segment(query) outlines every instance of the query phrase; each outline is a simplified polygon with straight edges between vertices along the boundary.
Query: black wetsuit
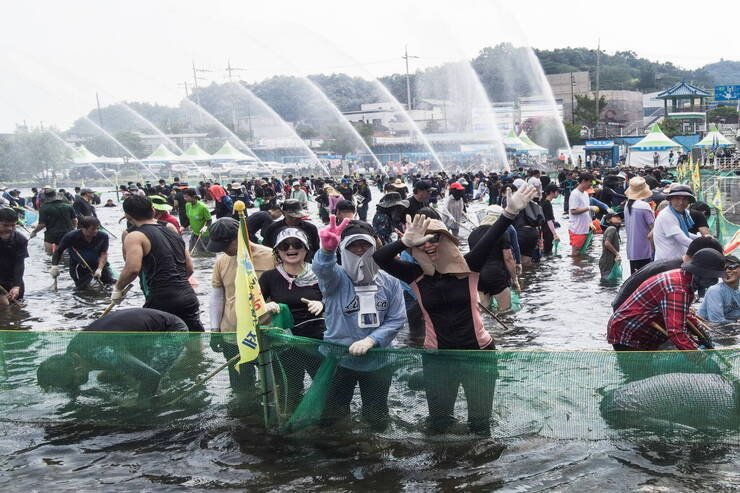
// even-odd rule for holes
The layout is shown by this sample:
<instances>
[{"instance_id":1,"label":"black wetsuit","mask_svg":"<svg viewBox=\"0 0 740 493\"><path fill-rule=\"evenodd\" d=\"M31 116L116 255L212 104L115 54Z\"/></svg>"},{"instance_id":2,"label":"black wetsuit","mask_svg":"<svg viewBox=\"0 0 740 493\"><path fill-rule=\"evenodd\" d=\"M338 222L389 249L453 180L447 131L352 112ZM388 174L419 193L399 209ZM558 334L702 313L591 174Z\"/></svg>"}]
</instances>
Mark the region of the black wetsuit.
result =
<instances>
[{"instance_id":1,"label":"black wetsuit","mask_svg":"<svg viewBox=\"0 0 740 493\"><path fill-rule=\"evenodd\" d=\"M504 234L497 243L492 246L481 270L478 285L478 290L491 295L495 295L501 292L506 288L510 286L511 280L510 274L506 266L504 258L504 250L511 250L511 245L509 239L509 235ZM468 238L469 247L473 249L491 226L485 225L476 228L471 232Z\"/></svg>"},{"instance_id":2,"label":"black wetsuit","mask_svg":"<svg viewBox=\"0 0 740 493\"><path fill-rule=\"evenodd\" d=\"M146 288L146 301L144 307L158 309L180 317L192 331L204 331L199 316L199 302L195 293L188 281L185 258L185 244L181 237L160 224L145 224L139 227L130 228L129 231L139 231L148 238L151 245L150 252L143 257L141 271L142 280Z\"/></svg>"},{"instance_id":3,"label":"black wetsuit","mask_svg":"<svg viewBox=\"0 0 740 493\"><path fill-rule=\"evenodd\" d=\"M117 310L95 321L86 327L70 341L66 352L78 354L93 369L111 370L131 375L141 382L140 396L151 395L156 389L162 375L180 355L186 339L167 335L148 334L144 336L128 334L113 334L117 332L170 332L187 331L187 327L181 319L173 315L162 311L145 308L134 308ZM97 332L94 334L84 332Z\"/></svg>"},{"instance_id":4,"label":"black wetsuit","mask_svg":"<svg viewBox=\"0 0 740 493\"><path fill-rule=\"evenodd\" d=\"M8 240L4 240L0 239L0 284L6 291L10 291L13 287L17 286L20 288L19 299L23 297L24 293L24 284L23 279L25 264L25 258L29 257L27 248L28 242L27 238L18 232L12 231Z\"/></svg>"},{"instance_id":5,"label":"black wetsuit","mask_svg":"<svg viewBox=\"0 0 740 493\"><path fill-rule=\"evenodd\" d=\"M70 262L69 266L70 274L75 283L76 287L81 288L87 286L92 281L93 275L84 264L76 252L82 256L92 270L95 271L98 267L100 255L107 252L109 247L109 239L107 234L99 231L90 242L86 241L81 230L74 230L66 234L61 240L52 257L52 264L57 265L65 250L69 249L69 253ZM101 276L101 281L106 284L111 284L115 282L112 272L108 263L106 263Z\"/></svg>"}]
</instances>

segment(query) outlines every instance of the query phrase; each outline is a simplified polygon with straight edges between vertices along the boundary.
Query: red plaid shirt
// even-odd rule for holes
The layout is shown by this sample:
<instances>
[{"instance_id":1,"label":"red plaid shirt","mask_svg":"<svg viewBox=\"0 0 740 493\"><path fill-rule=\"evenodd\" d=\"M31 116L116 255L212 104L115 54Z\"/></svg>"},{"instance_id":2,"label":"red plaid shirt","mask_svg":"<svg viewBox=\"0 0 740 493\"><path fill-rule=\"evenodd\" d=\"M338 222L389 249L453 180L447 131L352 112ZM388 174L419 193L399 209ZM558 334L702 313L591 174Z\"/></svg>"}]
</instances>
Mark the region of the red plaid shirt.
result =
<instances>
[{"instance_id":1,"label":"red plaid shirt","mask_svg":"<svg viewBox=\"0 0 740 493\"><path fill-rule=\"evenodd\" d=\"M697 346L690 337L686 327L687 318L696 323L695 319L689 315L689 309L694 297L691 287L692 275L681 269L675 269L654 276L643 282L639 287L620 307L611 317L608 323L608 343L619 344L642 350L653 350L666 341L666 336L652 326L650 322L656 322L665 328L671 341L679 350L696 350Z\"/></svg>"}]
</instances>

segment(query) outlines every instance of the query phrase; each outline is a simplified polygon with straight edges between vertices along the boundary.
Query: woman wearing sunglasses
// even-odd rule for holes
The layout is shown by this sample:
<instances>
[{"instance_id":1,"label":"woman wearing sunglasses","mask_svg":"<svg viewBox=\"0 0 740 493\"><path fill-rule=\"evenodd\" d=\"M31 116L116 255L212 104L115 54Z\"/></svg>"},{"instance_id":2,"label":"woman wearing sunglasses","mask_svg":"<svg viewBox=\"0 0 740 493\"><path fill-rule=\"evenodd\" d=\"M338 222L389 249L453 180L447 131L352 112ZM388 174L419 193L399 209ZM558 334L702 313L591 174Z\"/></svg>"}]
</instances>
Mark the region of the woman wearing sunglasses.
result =
<instances>
[{"instance_id":1,"label":"woman wearing sunglasses","mask_svg":"<svg viewBox=\"0 0 740 493\"><path fill-rule=\"evenodd\" d=\"M402 238L379 249L374 255L376 263L391 275L409 284L415 293L424 316L426 327L425 348L435 350L443 349L470 350L495 349L493 338L484 328L478 308L477 292L479 276L491 249L497 244L517 215L538 194L535 188L525 184L513 194L507 189L506 201L507 205L501 216L486 232L469 253L463 255L457 247L457 240L445 227L441 221L428 219L423 215L407 218L406 230ZM454 405L460 383L466 392L468 412L468 426L472 432L490 436L490 423L496 374L496 368L488 360L460 357L454 369L450 367L453 356L440 357L431 352L423 356L424 377L429 413L428 431L432 433L444 433L454 422ZM396 256L408 247L417 263L400 260Z\"/></svg>"},{"instance_id":2,"label":"woman wearing sunglasses","mask_svg":"<svg viewBox=\"0 0 740 493\"><path fill-rule=\"evenodd\" d=\"M293 334L299 336L322 340L325 327L322 316L323 308L322 296L316 275L312 271L310 263L307 259L309 244L306 234L301 229L288 227L278 233L273 251L276 267L263 273L259 280L261 291L266 302L266 309L271 315L280 312L280 304L288 305L294 321ZM279 358L286 372L288 385L287 392L287 406L289 412L296 408L302 396L305 371L314 376L320 364L319 358L293 348L281 352Z\"/></svg>"}]
</instances>

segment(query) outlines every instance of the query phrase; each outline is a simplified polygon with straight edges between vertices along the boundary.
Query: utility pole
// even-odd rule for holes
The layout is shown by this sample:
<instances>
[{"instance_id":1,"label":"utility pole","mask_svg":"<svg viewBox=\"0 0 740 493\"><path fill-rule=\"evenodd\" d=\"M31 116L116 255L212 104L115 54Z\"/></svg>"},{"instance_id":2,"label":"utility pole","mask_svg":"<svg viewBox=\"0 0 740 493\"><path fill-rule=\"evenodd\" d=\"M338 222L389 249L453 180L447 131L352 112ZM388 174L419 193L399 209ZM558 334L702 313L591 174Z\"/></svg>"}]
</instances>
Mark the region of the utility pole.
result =
<instances>
[{"instance_id":1,"label":"utility pole","mask_svg":"<svg viewBox=\"0 0 740 493\"><path fill-rule=\"evenodd\" d=\"M575 116L574 114L575 110L574 95L574 91L575 81L573 72L570 72L571 86L571 116L572 124L575 125Z\"/></svg>"},{"instance_id":2,"label":"utility pole","mask_svg":"<svg viewBox=\"0 0 740 493\"><path fill-rule=\"evenodd\" d=\"M409 58L413 58L416 59L420 57L416 56L410 56L408 53L407 45L405 45L405 53L403 57L401 57L405 60L406 76L407 102L407 109L410 110L412 109L411 90L410 83L409 62Z\"/></svg>"},{"instance_id":3,"label":"utility pole","mask_svg":"<svg viewBox=\"0 0 740 493\"><path fill-rule=\"evenodd\" d=\"M233 83L232 73L236 71L246 71L246 68L232 67L230 64L230 59L227 59L227 64L226 71L228 75L228 79L230 83ZM233 97L231 102L232 108L232 127L234 132L237 133L237 126L236 111L234 102ZM249 115L250 135L251 137L251 115Z\"/></svg>"},{"instance_id":4,"label":"utility pole","mask_svg":"<svg viewBox=\"0 0 740 493\"><path fill-rule=\"evenodd\" d=\"M200 108L201 105L198 88L199 88L198 84L198 80L205 80L205 78L198 75L200 73L211 72L211 70L199 68L195 67L194 59L192 62L192 68L194 83L193 93L196 97L196 102ZM199 118L199 122L201 125L203 124L201 111L198 112Z\"/></svg>"},{"instance_id":5,"label":"utility pole","mask_svg":"<svg viewBox=\"0 0 740 493\"><path fill-rule=\"evenodd\" d=\"M100 125L101 128L104 128L104 124L103 122L101 109L99 95L96 91L97 112Z\"/></svg>"},{"instance_id":6,"label":"utility pole","mask_svg":"<svg viewBox=\"0 0 740 493\"><path fill-rule=\"evenodd\" d=\"M599 106L600 98L600 38L597 43L596 66L596 89L595 96L596 100L595 105L596 110L595 130L595 134L598 129L599 123L600 110Z\"/></svg>"},{"instance_id":7,"label":"utility pole","mask_svg":"<svg viewBox=\"0 0 740 493\"><path fill-rule=\"evenodd\" d=\"M184 88L186 97L186 99L189 99L189 85L187 81L186 79L183 83L176 84L179 88ZM189 110L187 113L190 127L191 132L192 130L192 114Z\"/></svg>"}]
</instances>

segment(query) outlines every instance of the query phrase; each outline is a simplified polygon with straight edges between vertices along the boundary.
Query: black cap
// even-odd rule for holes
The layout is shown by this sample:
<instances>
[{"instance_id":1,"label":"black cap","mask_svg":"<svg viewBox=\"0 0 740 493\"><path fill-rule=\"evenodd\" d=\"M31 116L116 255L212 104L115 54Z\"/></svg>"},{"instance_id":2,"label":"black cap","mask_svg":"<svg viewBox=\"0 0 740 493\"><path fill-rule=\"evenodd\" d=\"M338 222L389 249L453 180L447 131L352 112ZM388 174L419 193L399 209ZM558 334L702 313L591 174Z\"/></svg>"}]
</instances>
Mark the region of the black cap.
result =
<instances>
[{"instance_id":1,"label":"black cap","mask_svg":"<svg viewBox=\"0 0 740 493\"><path fill-rule=\"evenodd\" d=\"M354 204L350 201L346 200L342 200L338 202L337 203L335 207L336 211L352 211L354 212L356 210Z\"/></svg>"},{"instance_id":2,"label":"black cap","mask_svg":"<svg viewBox=\"0 0 740 493\"><path fill-rule=\"evenodd\" d=\"M420 191L429 191L432 187L431 183L427 181L421 180L415 183L413 187L413 192Z\"/></svg>"},{"instance_id":3,"label":"black cap","mask_svg":"<svg viewBox=\"0 0 740 493\"><path fill-rule=\"evenodd\" d=\"M343 231L341 235L342 239L348 236L356 234L364 234L369 235L375 237L376 233L373 227L368 223L363 221L357 220L351 220Z\"/></svg>"},{"instance_id":4,"label":"black cap","mask_svg":"<svg viewBox=\"0 0 740 493\"><path fill-rule=\"evenodd\" d=\"M711 248L705 248L696 252L690 261L682 264L681 268L701 278L725 278L725 258L723 254Z\"/></svg>"},{"instance_id":5,"label":"black cap","mask_svg":"<svg viewBox=\"0 0 740 493\"><path fill-rule=\"evenodd\" d=\"M555 192L560 192L560 188L554 183L549 183L544 189L544 194L546 195Z\"/></svg>"},{"instance_id":6,"label":"black cap","mask_svg":"<svg viewBox=\"0 0 740 493\"><path fill-rule=\"evenodd\" d=\"M207 244L207 250L213 253L223 252L238 235L239 226L239 222L233 218L225 217L218 220L212 223L209 229L209 240Z\"/></svg>"}]
</instances>

